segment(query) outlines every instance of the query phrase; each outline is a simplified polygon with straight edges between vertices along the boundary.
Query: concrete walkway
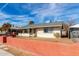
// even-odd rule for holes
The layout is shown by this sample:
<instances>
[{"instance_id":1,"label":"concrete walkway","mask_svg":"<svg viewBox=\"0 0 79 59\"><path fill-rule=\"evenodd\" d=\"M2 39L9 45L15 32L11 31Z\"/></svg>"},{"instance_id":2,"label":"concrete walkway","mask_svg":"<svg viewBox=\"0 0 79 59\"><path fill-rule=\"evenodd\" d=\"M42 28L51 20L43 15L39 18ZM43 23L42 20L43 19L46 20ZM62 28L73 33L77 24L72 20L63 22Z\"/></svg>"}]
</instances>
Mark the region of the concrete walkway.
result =
<instances>
[{"instance_id":1,"label":"concrete walkway","mask_svg":"<svg viewBox=\"0 0 79 59\"><path fill-rule=\"evenodd\" d=\"M14 56L12 54L8 52L3 50L4 49L0 49L0 56Z\"/></svg>"},{"instance_id":2,"label":"concrete walkway","mask_svg":"<svg viewBox=\"0 0 79 59\"><path fill-rule=\"evenodd\" d=\"M7 49L6 46L1 43L0 44L0 56L12 56L14 55L8 52L4 50Z\"/></svg>"}]
</instances>

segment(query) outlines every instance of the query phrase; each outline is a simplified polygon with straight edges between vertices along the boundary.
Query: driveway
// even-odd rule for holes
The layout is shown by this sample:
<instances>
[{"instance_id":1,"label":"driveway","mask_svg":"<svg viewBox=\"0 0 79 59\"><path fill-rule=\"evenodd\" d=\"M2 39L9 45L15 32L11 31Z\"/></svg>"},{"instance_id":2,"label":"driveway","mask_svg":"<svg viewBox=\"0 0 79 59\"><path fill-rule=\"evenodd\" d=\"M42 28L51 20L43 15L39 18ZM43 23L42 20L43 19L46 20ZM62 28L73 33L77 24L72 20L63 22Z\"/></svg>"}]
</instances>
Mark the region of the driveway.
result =
<instances>
[{"instance_id":1,"label":"driveway","mask_svg":"<svg viewBox=\"0 0 79 59\"><path fill-rule=\"evenodd\" d=\"M0 56L13 56L13 54L9 53L10 52L5 51L2 49L0 49Z\"/></svg>"}]
</instances>

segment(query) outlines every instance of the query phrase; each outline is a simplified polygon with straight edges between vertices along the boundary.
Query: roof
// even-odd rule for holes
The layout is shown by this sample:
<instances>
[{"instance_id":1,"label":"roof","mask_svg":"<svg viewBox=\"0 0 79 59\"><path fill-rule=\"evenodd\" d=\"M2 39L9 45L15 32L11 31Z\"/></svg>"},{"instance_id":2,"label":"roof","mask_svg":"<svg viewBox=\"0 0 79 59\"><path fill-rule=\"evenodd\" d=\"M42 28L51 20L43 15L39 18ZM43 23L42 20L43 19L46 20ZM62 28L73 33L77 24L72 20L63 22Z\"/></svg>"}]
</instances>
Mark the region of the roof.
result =
<instances>
[{"instance_id":1,"label":"roof","mask_svg":"<svg viewBox=\"0 0 79 59\"><path fill-rule=\"evenodd\" d=\"M38 28L49 27L58 27L62 26L62 23L44 23L40 24L34 24L23 27L21 27L26 29L29 28Z\"/></svg>"},{"instance_id":2,"label":"roof","mask_svg":"<svg viewBox=\"0 0 79 59\"><path fill-rule=\"evenodd\" d=\"M12 27L9 29L20 29L20 27Z\"/></svg>"},{"instance_id":3,"label":"roof","mask_svg":"<svg viewBox=\"0 0 79 59\"><path fill-rule=\"evenodd\" d=\"M79 28L79 24L75 24L77 25L70 26L70 28Z\"/></svg>"},{"instance_id":4,"label":"roof","mask_svg":"<svg viewBox=\"0 0 79 59\"><path fill-rule=\"evenodd\" d=\"M12 29L25 29L34 28L38 28L51 27L61 27L62 25L62 23L54 22L56 23L47 23L35 24L29 25L22 27L17 27L19 28L15 27L10 28Z\"/></svg>"}]
</instances>

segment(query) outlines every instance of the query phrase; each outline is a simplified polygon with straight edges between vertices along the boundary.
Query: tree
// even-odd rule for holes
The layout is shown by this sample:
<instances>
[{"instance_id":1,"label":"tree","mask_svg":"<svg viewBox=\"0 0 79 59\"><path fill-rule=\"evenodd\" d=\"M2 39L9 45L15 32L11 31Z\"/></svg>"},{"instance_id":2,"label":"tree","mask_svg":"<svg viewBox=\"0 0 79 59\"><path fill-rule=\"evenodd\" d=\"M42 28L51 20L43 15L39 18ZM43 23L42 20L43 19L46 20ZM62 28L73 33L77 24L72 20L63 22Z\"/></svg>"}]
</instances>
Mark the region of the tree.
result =
<instances>
[{"instance_id":1,"label":"tree","mask_svg":"<svg viewBox=\"0 0 79 59\"><path fill-rule=\"evenodd\" d=\"M2 26L2 30L7 31L9 28L10 30L11 24L9 23L4 23Z\"/></svg>"},{"instance_id":2,"label":"tree","mask_svg":"<svg viewBox=\"0 0 79 59\"><path fill-rule=\"evenodd\" d=\"M71 26L75 24L75 20L74 16L72 17L70 17L70 19L68 21L69 26Z\"/></svg>"},{"instance_id":3,"label":"tree","mask_svg":"<svg viewBox=\"0 0 79 59\"><path fill-rule=\"evenodd\" d=\"M29 23L29 25L33 25L34 23L35 22L30 20Z\"/></svg>"}]
</instances>

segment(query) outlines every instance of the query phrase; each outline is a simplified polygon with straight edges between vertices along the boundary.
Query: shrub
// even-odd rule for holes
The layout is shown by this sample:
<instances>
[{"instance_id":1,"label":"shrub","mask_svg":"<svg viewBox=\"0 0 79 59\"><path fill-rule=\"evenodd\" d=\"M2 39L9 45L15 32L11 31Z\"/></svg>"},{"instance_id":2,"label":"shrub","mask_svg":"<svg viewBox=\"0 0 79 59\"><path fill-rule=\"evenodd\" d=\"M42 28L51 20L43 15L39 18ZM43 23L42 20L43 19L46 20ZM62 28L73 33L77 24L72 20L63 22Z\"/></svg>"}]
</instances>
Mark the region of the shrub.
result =
<instances>
[{"instance_id":1,"label":"shrub","mask_svg":"<svg viewBox=\"0 0 79 59\"><path fill-rule=\"evenodd\" d=\"M58 33L54 33L54 36L57 38L61 37L60 36L60 34Z\"/></svg>"}]
</instances>

